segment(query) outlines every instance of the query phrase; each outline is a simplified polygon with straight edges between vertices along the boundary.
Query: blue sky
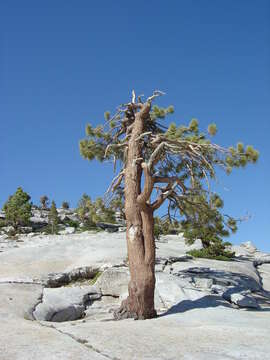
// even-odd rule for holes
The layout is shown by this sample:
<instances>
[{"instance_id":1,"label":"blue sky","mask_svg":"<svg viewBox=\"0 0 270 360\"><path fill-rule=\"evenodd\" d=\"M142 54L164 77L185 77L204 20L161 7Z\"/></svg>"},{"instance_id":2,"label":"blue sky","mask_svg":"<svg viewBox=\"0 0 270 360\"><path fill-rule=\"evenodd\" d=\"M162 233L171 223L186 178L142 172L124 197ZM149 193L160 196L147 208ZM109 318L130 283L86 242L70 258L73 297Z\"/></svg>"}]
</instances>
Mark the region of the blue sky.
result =
<instances>
[{"instance_id":1,"label":"blue sky","mask_svg":"<svg viewBox=\"0 0 270 360\"><path fill-rule=\"evenodd\" d=\"M270 1L231 0L221 1L208 0L136 1L70 1L15 1L2 0L0 4L0 207L19 185L30 194L34 203L38 203L40 195L46 194L59 205L67 199L74 207L84 191L94 197L103 195L112 177L110 164L89 163L81 158L78 149L78 140L84 137L84 129L87 122L95 124L102 122L104 110L114 111L117 105L128 100L132 89L149 96L155 88L166 92L159 105L175 105L175 114L170 118L177 123L188 123L192 117L198 118L202 129L206 129L209 123L214 122L219 126L215 141L227 147L241 140L246 144L253 144L261 153L258 164L234 172L230 177L220 173L218 188L224 197L226 212L238 217L249 213L252 219L241 224L238 233L230 239L236 243L251 240L261 249L270 251L269 227L270 223L270 148L269 144L270 86Z\"/></svg>"}]
</instances>

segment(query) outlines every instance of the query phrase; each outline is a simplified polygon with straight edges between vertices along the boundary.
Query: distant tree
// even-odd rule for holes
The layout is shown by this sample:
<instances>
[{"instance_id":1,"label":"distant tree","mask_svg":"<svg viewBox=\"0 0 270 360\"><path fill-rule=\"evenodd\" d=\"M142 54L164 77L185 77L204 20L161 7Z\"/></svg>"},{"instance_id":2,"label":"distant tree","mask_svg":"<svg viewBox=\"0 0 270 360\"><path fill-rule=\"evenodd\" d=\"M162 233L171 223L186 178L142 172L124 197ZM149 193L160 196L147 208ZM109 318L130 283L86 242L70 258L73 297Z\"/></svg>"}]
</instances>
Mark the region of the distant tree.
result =
<instances>
[{"instance_id":1,"label":"distant tree","mask_svg":"<svg viewBox=\"0 0 270 360\"><path fill-rule=\"evenodd\" d=\"M156 91L145 102L133 92L131 102L121 105L113 117L106 113L105 125L93 128L89 123L86 128L86 138L80 142L80 151L82 156L89 160L113 160L115 170L120 166L120 171L115 177L109 189L113 192L124 182L125 213L127 228L127 244L130 273L129 294L127 299L123 301L119 310L115 314L116 318L123 318L132 317L142 319L156 317L156 312L154 308L155 262L154 213L165 201L171 218L177 213L182 224L185 228L185 234L191 242L198 235L197 228L203 229L200 234L204 239L204 245L208 242L211 246L226 231L235 231L236 225L235 220L222 214L216 205L211 192L210 183L216 176L215 168L219 166L230 173L234 167L241 167L250 162L256 162L259 154L252 146L244 147L240 142L236 147L224 148L214 143L205 133L199 132L197 119L192 119L188 126L177 126L172 122L168 128L158 122L173 112L173 107L163 108L152 106L152 101L163 93ZM210 124L208 128L208 134L213 137L217 131L216 124Z\"/></svg>"},{"instance_id":2,"label":"distant tree","mask_svg":"<svg viewBox=\"0 0 270 360\"><path fill-rule=\"evenodd\" d=\"M49 202L49 198L45 195L44 195L40 197L41 208L45 210L46 209L48 208Z\"/></svg>"},{"instance_id":3,"label":"distant tree","mask_svg":"<svg viewBox=\"0 0 270 360\"><path fill-rule=\"evenodd\" d=\"M120 215L121 220L125 220L124 200L124 191L123 187L118 187L115 191L114 196L111 201L110 201L108 206L115 212L118 212Z\"/></svg>"},{"instance_id":4,"label":"distant tree","mask_svg":"<svg viewBox=\"0 0 270 360\"><path fill-rule=\"evenodd\" d=\"M48 217L49 221L50 229L51 229L51 233L54 234L57 232L57 226L59 223L59 219L57 210L56 205L54 201L52 201L51 206Z\"/></svg>"},{"instance_id":5,"label":"distant tree","mask_svg":"<svg viewBox=\"0 0 270 360\"><path fill-rule=\"evenodd\" d=\"M87 216L92 207L92 202L90 196L89 196L85 193L84 193L78 203L76 211L80 220L80 221L84 223L88 218Z\"/></svg>"},{"instance_id":6,"label":"distant tree","mask_svg":"<svg viewBox=\"0 0 270 360\"><path fill-rule=\"evenodd\" d=\"M63 201L62 204L62 208L66 210L69 209L69 203L67 201Z\"/></svg>"},{"instance_id":7,"label":"distant tree","mask_svg":"<svg viewBox=\"0 0 270 360\"><path fill-rule=\"evenodd\" d=\"M81 221L86 224L90 226L95 226L99 222L115 222L115 212L113 208L106 206L103 199L99 197L93 202L87 194L83 194L83 195L78 204L77 213Z\"/></svg>"},{"instance_id":8,"label":"distant tree","mask_svg":"<svg viewBox=\"0 0 270 360\"><path fill-rule=\"evenodd\" d=\"M9 196L9 198L5 204L4 203L3 209L5 212L5 218L7 223L13 226L17 232L19 226L24 226L28 225L31 215L31 208L32 204L30 202L31 197L19 186L14 195Z\"/></svg>"},{"instance_id":9,"label":"distant tree","mask_svg":"<svg viewBox=\"0 0 270 360\"><path fill-rule=\"evenodd\" d=\"M105 222L114 223L115 221L115 210L110 206L106 206L103 199L99 197L95 200L93 208L92 219L92 220L97 223L98 222Z\"/></svg>"},{"instance_id":10,"label":"distant tree","mask_svg":"<svg viewBox=\"0 0 270 360\"><path fill-rule=\"evenodd\" d=\"M174 219L175 220L169 219L171 218L166 217L162 219L158 216L155 216L154 219L154 231L157 238L161 235L175 234L183 231L180 222Z\"/></svg>"}]
</instances>

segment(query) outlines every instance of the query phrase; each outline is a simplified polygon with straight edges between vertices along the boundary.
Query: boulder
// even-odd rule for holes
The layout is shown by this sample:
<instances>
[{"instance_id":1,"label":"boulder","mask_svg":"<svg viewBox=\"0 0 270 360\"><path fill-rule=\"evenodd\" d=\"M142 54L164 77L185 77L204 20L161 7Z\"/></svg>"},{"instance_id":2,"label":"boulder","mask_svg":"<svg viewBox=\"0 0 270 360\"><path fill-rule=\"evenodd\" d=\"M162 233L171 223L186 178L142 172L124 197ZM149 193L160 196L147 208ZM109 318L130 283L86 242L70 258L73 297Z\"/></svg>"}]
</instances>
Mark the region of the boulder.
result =
<instances>
[{"instance_id":1,"label":"boulder","mask_svg":"<svg viewBox=\"0 0 270 360\"><path fill-rule=\"evenodd\" d=\"M128 284L130 277L129 272L127 268L114 268L114 267L108 269L104 271L98 279L95 285L96 287L102 295L118 296L118 297L127 292Z\"/></svg>"},{"instance_id":2,"label":"boulder","mask_svg":"<svg viewBox=\"0 0 270 360\"><path fill-rule=\"evenodd\" d=\"M3 226L1 230L5 232L6 233L8 233L12 231L15 231L15 228L12 226L5 226L4 228Z\"/></svg>"},{"instance_id":3,"label":"boulder","mask_svg":"<svg viewBox=\"0 0 270 360\"><path fill-rule=\"evenodd\" d=\"M164 273L156 273L156 288L157 294L162 302L167 309L185 300L192 300L190 301L197 300L209 294L207 293L191 287L189 282L184 279L182 279L173 275Z\"/></svg>"},{"instance_id":4,"label":"boulder","mask_svg":"<svg viewBox=\"0 0 270 360\"><path fill-rule=\"evenodd\" d=\"M270 293L270 263L265 263L258 267L261 276L263 289L266 291Z\"/></svg>"},{"instance_id":5,"label":"boulder","mask_svg":"<svg viewBox=\"0 0 270 360\"><path fill-rule=\"evenodd\" d=\"M257 248L253 245L251 241L246 241L248 242L245 242L239 245L244 248L248 251L248 252L252 254L256 252L257 250Z\"/></svg>"},{"instance_id":6,"label":"boulder","mask_svg":"<svg viewBox=\"0 0 270 360\"><path fill-rule=\"evenodd\" d=\"M109 223L100 222L96 224L96 226L108 232L118 232L118 230L121 225Z\"/></svg>"},{"instance_id":7,"label":"boulder","mask_svg":"<svg viewBox=\"0 0 270 360\"><path fill-rule=\"evenodd\" d=\"M197 277L196 276L193 280L195 287L206 289L210 289L212 287L214 280L210 278Z\"/></svg>"},{"instance_id":8,"label":"boulder","mask_svg":"<svg viewBox=\"0 0 270 360\"><path fill-rule=\"evenodd\" d=\"M95 287L91 286L85 286L81 287L75 286L73 287L47 288L44 289L43 294L42 301L38 304L33 312L33 315L36 320L42 320L56 322L70 321L78 319L83 317L84 313L87 303L101 298L101 294L98 293Z\"/></svg>"},{"instance_id":9,"label":"boulder","mask_svg":"<svg viewBox=\"0 0 270 360\"><path fill-rule=\"evenodd\" d=\"M37 230L41 229L46 226L48 225L48 219L47 217L43 217L39 216L40 217L34 216L33 215L30 219L31 226L32 228Z\"/></svg>"},{"instance_id":10,"label":"boulder","mask_svg":"<svg viewBox=\"0 0 270 360\"><path fill-rule=\"evenodd\" d=\"M66 228L60 231L59 232L60 235L66 235L75 233L75 228L73 227L66 227Z\"/></svg>"},{"instance_id":11,"label":"boulder","mask_svg":"<svg viewBox=\"0 0 270 360\"><path fill-rule=\"evenodd\" d=\"M77 213L71 213L66 215L67 217L67 219L78 222L80 221L79 217L78 217Z\"/></svg>"},{"instance_id":12,"label":"boulder","mask_svg":"<svg viewBox=\"0 0 270 360\"><path fill-rule=\"evenodd\" d=\"M211 287L211 291L214 295L215 294L223 295L224 292L228 290L227 289L226 287L221 285L213 284Z\"/></svg>"},{"instance_id":13,"label":"boulder","mask_svg":"<svg viewBox=\"0 0 270 360\"><path fill-rule=\"evenodd\" d=\"M222 295L224 299L242 308L250 308L259 309L260 307L255 298L253 297L252 296L250 291L241 289L242 288L236 287L234 288L230 288L226 291Z\"/></svg>"},{"instance_id":14,"label":"boulder","mask_svg":"<svg viewBox=\"0 0 270 360\"><path fill-rule=\"evenodd\" d=\"M0 242L5 241L8 239L8 235L4 233L0 235Z\"/></svg>"},{"instance_id":15,"label":"boulder","mask_svg":"<svg viewBox=\"0 0 270 360\"><path fill-rule=\"evenodd\" d=\"M23 227L20 227L19 232L23 234L27 234L31 233L33 229L31 229L33 228L29 226L25 227L27 226Z\"/></svg>"}]
</instances>

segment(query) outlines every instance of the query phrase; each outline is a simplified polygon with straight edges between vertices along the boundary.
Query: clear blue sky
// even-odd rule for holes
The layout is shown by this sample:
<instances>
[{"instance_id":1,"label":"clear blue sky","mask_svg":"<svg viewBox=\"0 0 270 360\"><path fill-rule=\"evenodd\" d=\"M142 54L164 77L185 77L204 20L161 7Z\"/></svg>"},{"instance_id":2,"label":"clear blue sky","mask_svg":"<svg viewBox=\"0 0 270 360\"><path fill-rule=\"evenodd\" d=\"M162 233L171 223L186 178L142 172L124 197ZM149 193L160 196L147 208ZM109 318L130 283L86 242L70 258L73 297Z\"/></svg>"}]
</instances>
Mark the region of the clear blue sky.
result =
<instances>
[{"instance_id":1,"label":"clear blue sky","mask_svg":"<svg viewBox=\"0 0 270 360\"><path fill-rule=\"evenodd\" d=\"M110 1L61 0L53 1L15 1L1 0L0 5L0 207L19 185L30 194L34 203L38 203L40 195L46 194L60 205L63 200L68 200L74 207L84 191L94 198L103 194L110 181L112 174L110 166L87 162L80 157L77 143L84 135L85 123L90 122L96 124L102 122L104 110L114 110L118 104L129 100L131 90L148 95L155 89L163 90L167 94L161 101L161 105L174 104L176 112L172 119L177 123L188 123L193 116L199 119L202 129L206 129L208 123L215 122L219 129L215 140L226 147L241 140L246 144L252 144L259 150L261 155L258 163L243 170L237 170L229 177L221 173L219 188L225 199L225 211L237 217L250 213L253 218L241 224L239 232L230 239L236 243L251 240L261 249L270 251L270 170L269 120L270 116L270 1L231 0L217 1L213 0L131 1L126 0Z\"/></svg>"}]
</instances>

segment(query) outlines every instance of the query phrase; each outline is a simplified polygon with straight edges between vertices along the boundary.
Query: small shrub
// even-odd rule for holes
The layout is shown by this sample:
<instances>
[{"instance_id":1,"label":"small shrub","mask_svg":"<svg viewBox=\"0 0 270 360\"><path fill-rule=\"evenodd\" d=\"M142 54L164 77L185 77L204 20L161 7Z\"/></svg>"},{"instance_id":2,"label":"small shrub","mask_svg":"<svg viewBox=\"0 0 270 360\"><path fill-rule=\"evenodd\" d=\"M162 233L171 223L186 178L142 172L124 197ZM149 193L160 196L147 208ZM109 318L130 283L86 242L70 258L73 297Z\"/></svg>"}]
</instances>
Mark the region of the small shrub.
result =
<instances>
[{"instance_id":1,"label":"small shrub","mask_svg":"<svg viewBox=\"0 0 270 360\"><path fill-rule=\"evenodd\" d=\"M236 253L225 250L221 251L223 252L218 253L211 247L207 248L199 249L194 249L187 252L187 254L197 258L204 258L218 260L227 261L231 261L235 254Z\"/></svg>"},{"instance_id":2,"label":"small shrub","mask_svg":"<svg viewBox=\"0 0 270 360\"><path fill-rule=\"evenodd\" d=\"M7 226L6 225L6 221L4 219L0 219L0 228L3 227Z\"/></svg>"},{"instance_id":3,"label":"small shrub","mask_svg":"<svg viewBox=\"0 0 270 360\"><path fill-rule=\"evenodd\" d=\"M79 222L71 219L67 219L63 221L65 222L64 223L66 226L73 227L76 229L79 228Z\"/></svg>"},{"instance_id":4,"label":"small shrub","mask_svg":"<svg viewBox=\"0 0 270 360\"><path fill-rule=\"evenodd\" d=\"M154 218L154 234L155 238L159 239L160 235L173 235L177 234L181 231L181 227L178 221L171 221L167 218L164 220L158 217L158 216Z\"/></svg>"},{"instance_id":5,"label":"small shrub","mask_svg":"<svg viewBox=\"0 0 270 360\"><path fill-rule=\"evenodd\" d=\"M101 276L102 272L100 271L98 271L95 275L90 281L90 285L94 285L100 276Z\"/></svg>"},{"instance_id":6,"label":"small shrub","mask_svg":"<svg viewBox=\"0 0 270 360\"><path fill-rule=\"evenodd\" d=\"M16 240L18 238L17 231L13 228L9 230L8 230L7 234L9 239Z\"/></svg>"},{"instance_id":7,"label":"small shrub","mask_svg":"<svg viewBox=\"0 0 270 360\"><path fill-rule=\"evenodd\" d=\"M97 231L95 232L103 231L98 227L97 227L95 223L85 222L81 228L80 229L81 232L88 231Z\"/></svg>"},{"instance_id":8,"label":"small shrub","mask_svg":"<svg viewBox=\"0 0 270 360\"><path fill-rule=\"evenodd\" d=\"M54 226L53 230L52 231L52 226L53 225L49 224L48 225L41 228L34 232L40 233L41 232L47 234L45 235L57 234L58 234L58 233L61 229L61 228L58 224Z\"/></svg>"}]
</instances>

